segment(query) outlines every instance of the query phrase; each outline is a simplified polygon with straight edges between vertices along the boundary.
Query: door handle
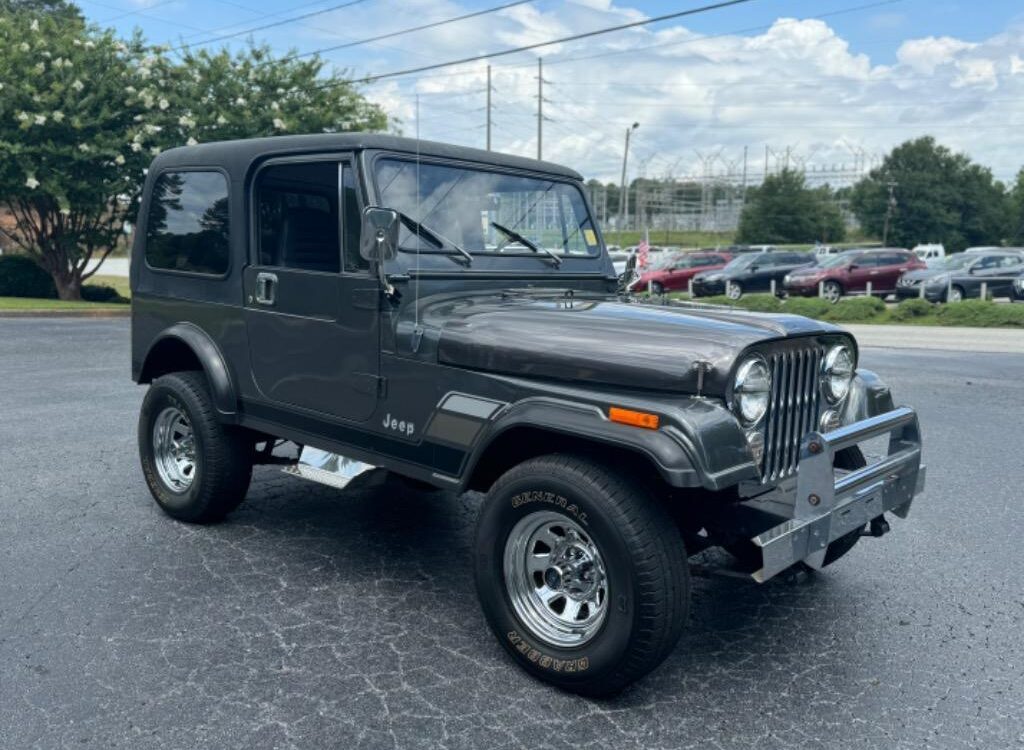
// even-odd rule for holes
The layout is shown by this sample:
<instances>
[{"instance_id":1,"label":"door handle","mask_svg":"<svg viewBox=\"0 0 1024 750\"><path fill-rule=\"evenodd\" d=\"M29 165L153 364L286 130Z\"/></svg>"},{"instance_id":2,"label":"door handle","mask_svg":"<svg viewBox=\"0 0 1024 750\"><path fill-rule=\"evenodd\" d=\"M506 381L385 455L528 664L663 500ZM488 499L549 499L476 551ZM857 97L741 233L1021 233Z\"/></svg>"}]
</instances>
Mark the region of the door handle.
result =
<instances>
[{"instance_id":1,"label":"door handle","mask_svg":"<svg viewBox=\"0 0 1024 750\"><path fill-rule=\"evenodd\" d=\"M261 272L257 274L256 281L255 300L258 304L270 306L275 305L276 295L276 290L278 283L278 278L275 274L267 272Z\"/></svg>"}]
</instances>

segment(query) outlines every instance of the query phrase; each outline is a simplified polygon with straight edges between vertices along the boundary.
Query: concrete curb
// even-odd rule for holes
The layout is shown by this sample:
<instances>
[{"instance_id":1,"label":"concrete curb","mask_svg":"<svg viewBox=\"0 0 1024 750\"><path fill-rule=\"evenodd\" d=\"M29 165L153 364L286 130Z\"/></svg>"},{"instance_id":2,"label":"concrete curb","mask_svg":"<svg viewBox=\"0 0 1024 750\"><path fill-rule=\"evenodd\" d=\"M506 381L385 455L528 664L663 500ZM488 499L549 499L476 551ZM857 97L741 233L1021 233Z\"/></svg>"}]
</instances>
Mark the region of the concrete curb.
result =
<instances>
[{"instance_id":1,"label":"concrete curb","mask_svg":"<svg viewBox=\"0 0 1024 750\"><path fill-rule=\"evenodd\" d=\"M964 352L1024 354L1024 329L1006 328L955 327L891 325L850 324L842 326L856 337L860 346L911 350L915 349Z\"/></svg>"}]
</instances>

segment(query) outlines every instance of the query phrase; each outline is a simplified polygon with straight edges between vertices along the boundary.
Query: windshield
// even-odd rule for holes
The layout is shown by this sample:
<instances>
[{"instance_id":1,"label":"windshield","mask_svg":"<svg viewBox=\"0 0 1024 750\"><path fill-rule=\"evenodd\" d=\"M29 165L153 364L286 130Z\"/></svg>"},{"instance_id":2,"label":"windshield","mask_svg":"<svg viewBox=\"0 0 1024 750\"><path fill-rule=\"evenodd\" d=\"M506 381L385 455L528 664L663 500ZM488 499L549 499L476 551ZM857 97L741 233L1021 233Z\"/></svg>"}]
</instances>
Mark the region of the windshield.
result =
<instances>
[{"instance_id":1,"label":"windshield","mask_svg":"<svg viewBox=\"0 0 1024 750\"><path fill-rule=\"evenodd\" d=\"M961 254L948 257L944 260L943 268L946 270L958 270L966 267L978 259L979 258Z\"/></svg>"},{"instance_id":2,"label":"windshield","mask_svg":"<svg viewBox=\"0 0 1024 750\"><path fill-rule=\"evenodd\" d=\"M725 271L732 271L744 269L756 263L759 256L758 254L746 254L738 257L729 262L722 270Z\"/></svg>"},{"instance_id":3,"label":"windshield","mask_svg":"<svg viewBox=\"0 0 1024 750\"><path fill-rule=\"evenodd\" d=\"M539 248L559 255L592 256L599 252L598 239L580 190L572 184L543 178L517 175L432 163L422 163L394 158L382 158L375 163L375 177L381 206L398 210L428 230L449 239L471 253L536 254L529 247L514 239L502 227L521 235ZM436 252L436 247L423 238L417 239L414 231L403 224L398 245L402 251Z\"/></svg>"}]
</instances>

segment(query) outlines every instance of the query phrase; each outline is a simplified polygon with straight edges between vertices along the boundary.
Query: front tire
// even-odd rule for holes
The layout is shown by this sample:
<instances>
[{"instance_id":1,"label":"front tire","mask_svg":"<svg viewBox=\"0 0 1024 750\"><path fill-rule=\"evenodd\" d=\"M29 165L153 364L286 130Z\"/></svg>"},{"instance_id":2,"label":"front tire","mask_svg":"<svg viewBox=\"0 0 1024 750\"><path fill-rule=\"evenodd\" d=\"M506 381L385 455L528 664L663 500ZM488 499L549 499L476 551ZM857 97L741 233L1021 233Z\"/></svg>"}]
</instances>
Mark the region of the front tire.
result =
<instances>
[{"instance_id":1,"label":"front tire","mask_svg":"<svg viewBox=\"0 0 1024 750\"><path fill-rule=\"evenodd\" d=\"M550 455L529 460L508 471L492 487L480 512L475 543L475 571L478 594L485 615L500 643L520 666L535 677L570 691L595 696L613 694L658 666L676 644L685 620L689 596L689 577L684 546L675 524L655 498L593 460L567 455Z\"/></svg>"},{"instance_id":2,"label":"front tire","mask_svg":"<svg viewBox=\"0 0 1024 750\"><path fill-rule=\"evenodd\" d=\"M222 519L242 502L250 484L253 462L253 444L243 431L219 422L204 374L190 371L169 374L156 379L149 388L141 408L138 426L138 444L143 473L153 498L167 514L179 520L194 523L212 523Z\"/></svg>"},{"instance_id":3,"label":"front tire","mask_svg":"<svg viewBox=\"0 0 1024 750\"><path fill-rule=\"evenodd\" d=\"M947 303L954 303L963 301L966 295L965 294L964 289L954 284L947 292Z\"/></svg>"},{"instance_id":4,"label":"front tire","mask_svg":"<svg viewBox=\"0 0 1024 750\"><path fill-rule=\"evenodd\" d=\"M730 300L738 300L742 298L744 291L742 285L737 282L730 282L727 284L726 295Z\"/></svg>"},{"instance_id":5,"label":"front tire","mask_svg":"<svg viewBox=\"0 0 1024 750\"><path fill-rule=\"evenodd\" d=\"M823 295L826 300L833 304L837 303L843 295L843 288L838 282L829 280L825 282L823 286Z\"/></svg>"}]
</instances>

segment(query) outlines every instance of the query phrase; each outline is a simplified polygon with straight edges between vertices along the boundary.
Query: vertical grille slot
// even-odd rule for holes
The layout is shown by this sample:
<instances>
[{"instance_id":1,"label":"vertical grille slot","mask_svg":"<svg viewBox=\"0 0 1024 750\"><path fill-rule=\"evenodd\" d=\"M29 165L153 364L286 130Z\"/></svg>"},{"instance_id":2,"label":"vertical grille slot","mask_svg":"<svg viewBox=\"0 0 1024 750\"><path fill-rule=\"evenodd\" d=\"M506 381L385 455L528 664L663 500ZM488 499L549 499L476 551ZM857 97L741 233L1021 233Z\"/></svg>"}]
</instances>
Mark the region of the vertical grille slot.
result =
<instances>
[{"instance_id":1,"label":"vertical grille slot","mask_svg":"<svg viewBox=\"0 0 1024 750\"><path fill-rule=\"evenodd\" d=\"M768 358L772 384L765 426L765 449L763 483L773 483L796 473L801 439L810 431L815 429L820 407L819 374L823 353L821 347L813 345L771 354Z\"/></svg>"}]
</instances>

